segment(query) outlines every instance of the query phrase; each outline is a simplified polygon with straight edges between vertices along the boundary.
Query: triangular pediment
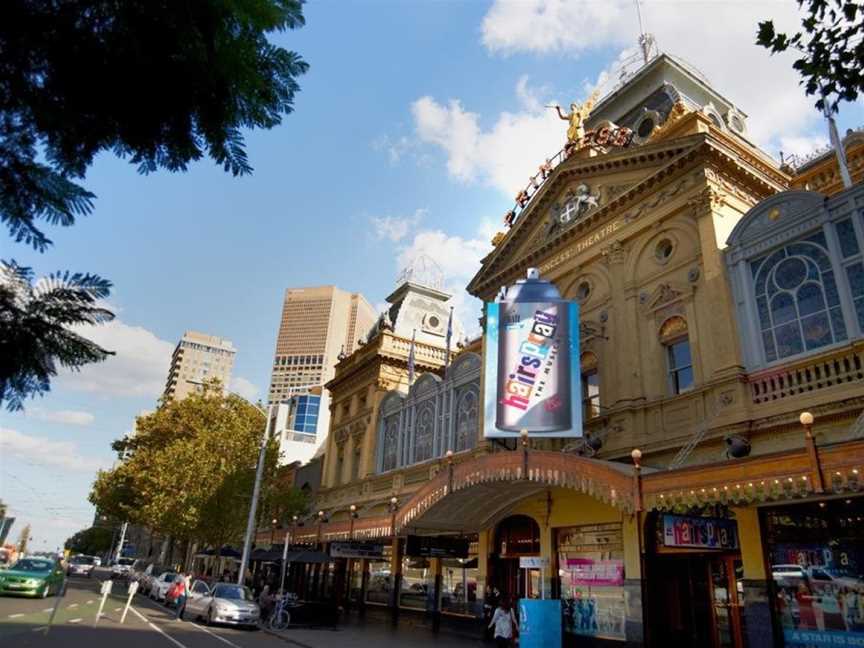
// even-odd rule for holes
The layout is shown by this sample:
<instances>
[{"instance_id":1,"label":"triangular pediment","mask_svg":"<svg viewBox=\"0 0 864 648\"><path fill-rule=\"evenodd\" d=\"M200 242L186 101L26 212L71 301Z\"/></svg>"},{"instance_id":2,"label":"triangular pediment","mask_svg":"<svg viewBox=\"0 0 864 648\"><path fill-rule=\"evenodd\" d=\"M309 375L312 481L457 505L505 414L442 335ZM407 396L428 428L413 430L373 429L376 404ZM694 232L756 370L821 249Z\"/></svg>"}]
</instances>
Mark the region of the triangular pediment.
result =
<instances>
[{"instance_id":1,"label":"triangular pediment","mask_svg":"<svg viewBox=\"0 0 864 648\"><path fill-rule=\"evenodd\" d=\"M475 290L485 283L484 279L512 261L551 243L568 231L609 210L623 206L631 194L639 194L643 185L652 184L679 160L704 142L704 137L697 135L668 142L648 145L587 158L571 158L558 165L532 197L504 238L483 261L483 267L469 285L469 291Z\"/></svg>"}]
</instances>

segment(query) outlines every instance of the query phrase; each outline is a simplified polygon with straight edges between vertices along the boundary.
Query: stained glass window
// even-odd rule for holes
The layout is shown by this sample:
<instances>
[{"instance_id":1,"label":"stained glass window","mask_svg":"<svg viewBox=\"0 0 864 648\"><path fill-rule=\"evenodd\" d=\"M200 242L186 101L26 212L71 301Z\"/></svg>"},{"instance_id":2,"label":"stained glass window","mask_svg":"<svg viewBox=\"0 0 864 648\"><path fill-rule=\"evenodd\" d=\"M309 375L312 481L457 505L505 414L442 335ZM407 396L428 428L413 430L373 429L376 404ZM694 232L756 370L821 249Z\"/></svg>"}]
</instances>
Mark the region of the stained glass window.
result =
<instances>
[{"instance_id":1,"label":"stained glass window","mask_svg":"<svg viewBox=\"0 0 864 648\"><path fill-rule=\"evenodd\" d=\"M434 437L434 411L431 403L426 403L418 409L414 450L414 462L424 461L432 458Z\"/></svg>"},{"instance_id":2,"label":"stained glass window","mask_svg":"<svg viewBox=\"0 0 864 648\"><path fill-rule=\"evenodd\" d=\"M455 439L455 451L465 450L473 447L478 429L478 396L475 387L467 387L460 392L457 401L456 416Z\"/></svg>"},{"instance_id":3,"label":"stained glass window","mask_svg":"<svg viewBox=\"0 0 864 648\"><path fill-rule=\"evenodd\" d=\"M827 249L827 243L821 231L805 239L791 244L751 262L758 317L765 357L769 362L826 346L847 339L838 290ZM847 244L845 251L852 248Z\"/></svg>"},{"instance_id":4,"label":"stained glass window","mask_svg":"<svg viewBox=\"0 0 864 648\"><path fill-rule=\"evenodd\" d=\"M385 425L383 437L383 450L382 471L386 471L391 470L397 467L397 455L399 426L398 415L391 417L385 421Z\"/></svg>"}]
</instances>

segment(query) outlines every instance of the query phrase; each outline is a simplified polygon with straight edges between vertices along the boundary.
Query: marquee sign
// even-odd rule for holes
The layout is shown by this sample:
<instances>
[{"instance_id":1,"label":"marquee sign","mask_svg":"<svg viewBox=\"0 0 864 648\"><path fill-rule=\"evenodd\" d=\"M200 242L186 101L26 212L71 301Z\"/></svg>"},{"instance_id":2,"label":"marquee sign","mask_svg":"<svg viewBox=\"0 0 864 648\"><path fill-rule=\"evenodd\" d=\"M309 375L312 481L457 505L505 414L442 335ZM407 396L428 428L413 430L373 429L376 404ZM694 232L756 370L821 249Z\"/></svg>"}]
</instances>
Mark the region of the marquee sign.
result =
<instances>
[{"instance_id":1,"label":"marquee sign","mask_svg":"<svg viewBox=\"0 0 864 648\"><path fill-rule=\"evenodd\" d=\"M732 519L690 516L668 515L662 515L663 545L667 547L688 548L718 550L733 550L738 548L737 523Z\"/></svg>"}]
</instances>

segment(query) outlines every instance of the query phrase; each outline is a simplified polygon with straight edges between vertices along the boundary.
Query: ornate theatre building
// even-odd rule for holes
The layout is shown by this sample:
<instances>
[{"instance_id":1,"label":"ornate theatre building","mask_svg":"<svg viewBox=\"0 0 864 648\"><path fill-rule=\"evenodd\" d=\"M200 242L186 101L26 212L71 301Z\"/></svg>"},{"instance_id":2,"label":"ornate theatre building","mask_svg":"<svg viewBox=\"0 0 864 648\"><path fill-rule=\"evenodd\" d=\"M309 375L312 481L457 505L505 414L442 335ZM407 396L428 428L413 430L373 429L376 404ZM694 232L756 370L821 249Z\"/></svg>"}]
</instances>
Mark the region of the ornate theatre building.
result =
<instances>
[{"instance_id":1,"label":"ornate theatre building","mask_svg":"<svg viewBox=\"0 0 864 648\"><path fill-rule=\"evenodd\" d=\"M560 598L565 645L691 646L730 647L864 645L864 405L864 137L853 132L844 139L854 187L844 189L832 150L797 167L778 164L748 140L747 117L685 63L662 54L588 111L573 107L567 145L540 164L468 289L487 303L533 266L579 306L584 437L566 442L530 439L495 443L482 437L482 354L479 340L446 357L447 296L434 281L408 276L388 299L391 305L357 351L341 360L331 383L332 418L315 514L290 529L295 543L316 543L332 557L329 564L309 565L303 586L361 613L481 635L489 608L502 596Z\"/></svg>"}]
</instances>

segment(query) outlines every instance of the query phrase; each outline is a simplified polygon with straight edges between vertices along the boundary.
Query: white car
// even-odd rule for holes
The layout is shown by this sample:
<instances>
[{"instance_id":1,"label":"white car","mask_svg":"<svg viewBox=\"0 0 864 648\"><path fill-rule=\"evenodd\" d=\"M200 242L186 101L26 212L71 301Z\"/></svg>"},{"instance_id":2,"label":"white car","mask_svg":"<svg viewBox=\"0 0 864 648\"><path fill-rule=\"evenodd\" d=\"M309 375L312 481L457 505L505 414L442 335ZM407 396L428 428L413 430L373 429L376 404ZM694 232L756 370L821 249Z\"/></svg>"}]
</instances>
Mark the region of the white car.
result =
<instances>
[{"instance_id":1,"label":"white car","mask_svg":"<svg viewBox=\"0 0 864 648\"><path fill-rule=\"evenodd\" d=\"M76 575L80 575L88 577L92 576L93 569L95 568L95 561L92 556L82 555L77 555L70 558L67 569L67 575L71 576Z\"/></svg>"},{"instance_id":2,"label":"white car","mask_svg":"<svg viewBox=\"0 0 864 648\"><path fill-rule=\"evenodd\" d=\"M149 597L156 601L164 601L167 593L170 588L179 576L178 574L172 571L162 573L157 577L152 579L151 585L149 591Z\"/></svg>"},{"instance_id":3,"label":"white car","mask_svg":"<svg viewBox=\"0 0 864 648\"><path fill-rule=\"evenodd\" d=\"M112 576L122 576L127 574L130 570L132 565L135 561L131 558L119 558L112 567Z\"/></svg>"},{"instance_id":4,"label":"white car","mask_svg":"<svg viewBox=\"0 0 864 648\"><path fill-rule=\"evenodd\" d=\"M229 583L217 583L211 589L204 581L195 581L190 588L182 618L196 619L203 618L209 625L216 624L225 624L255 628L259 624L260 614L260 609L251 592L247 587Z\"/></svg>"}]
</instances>

